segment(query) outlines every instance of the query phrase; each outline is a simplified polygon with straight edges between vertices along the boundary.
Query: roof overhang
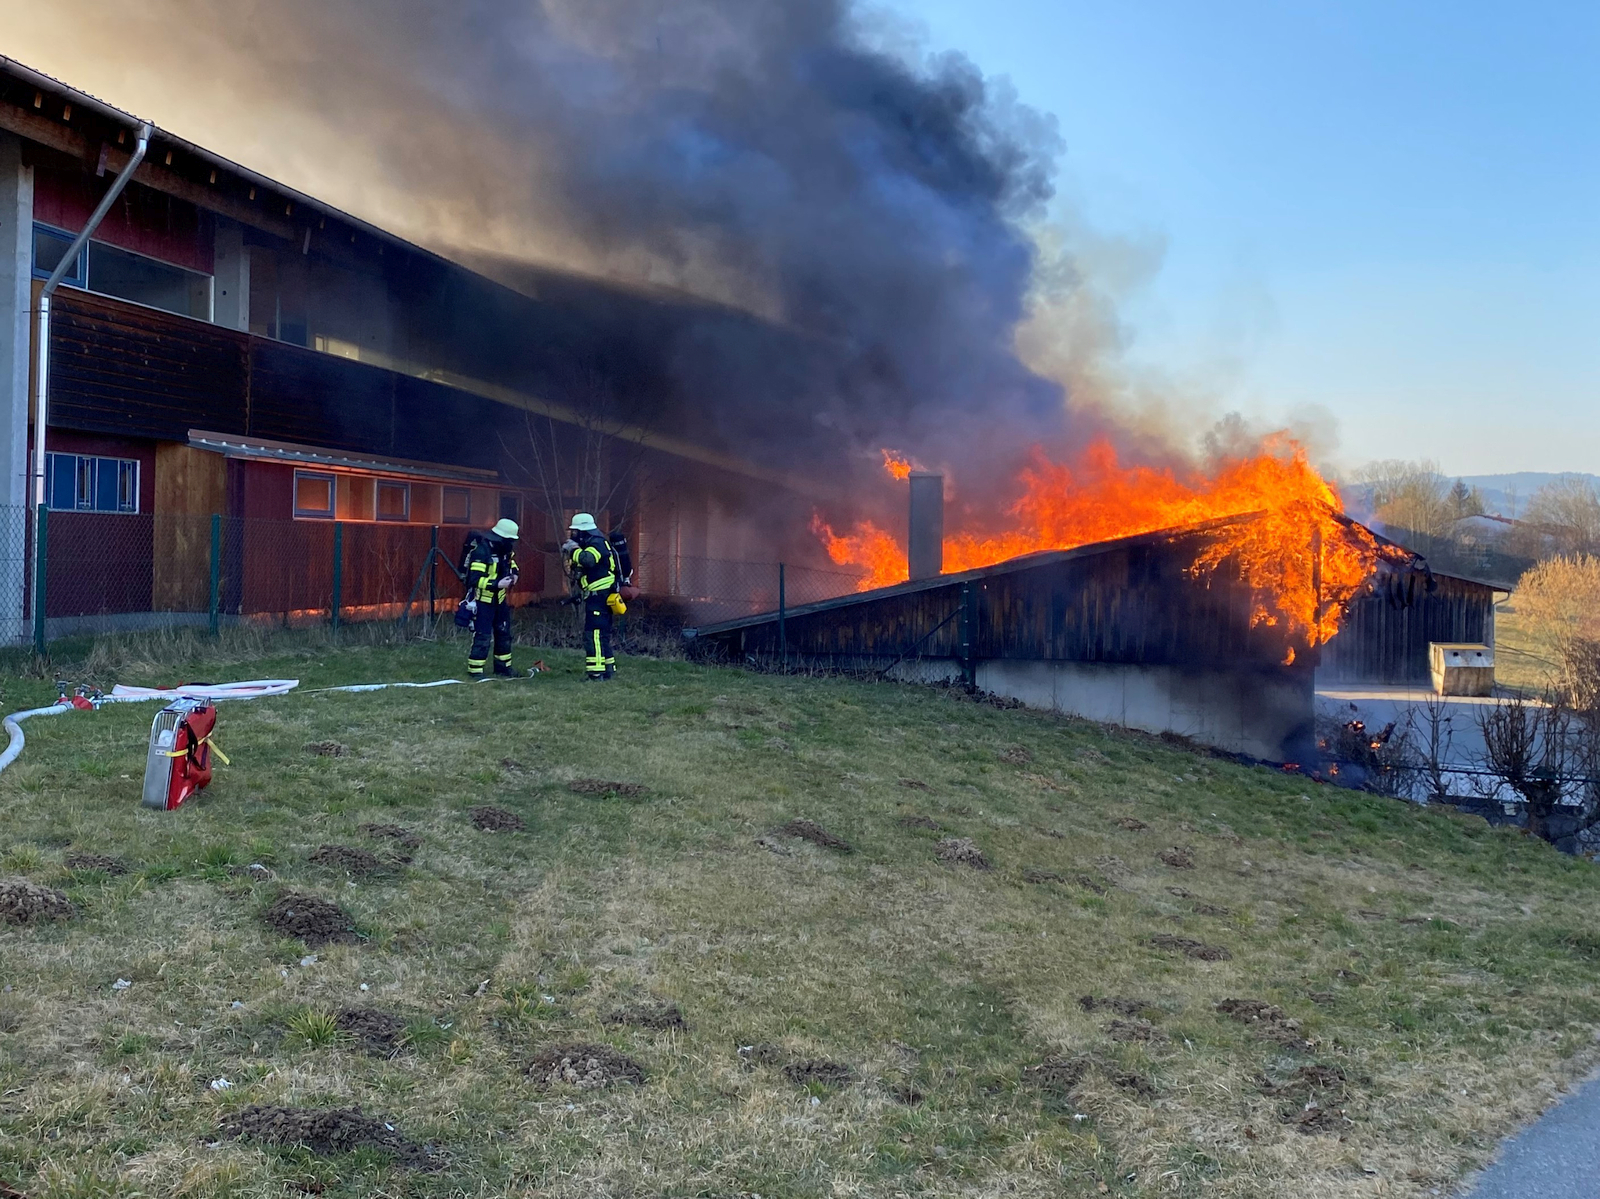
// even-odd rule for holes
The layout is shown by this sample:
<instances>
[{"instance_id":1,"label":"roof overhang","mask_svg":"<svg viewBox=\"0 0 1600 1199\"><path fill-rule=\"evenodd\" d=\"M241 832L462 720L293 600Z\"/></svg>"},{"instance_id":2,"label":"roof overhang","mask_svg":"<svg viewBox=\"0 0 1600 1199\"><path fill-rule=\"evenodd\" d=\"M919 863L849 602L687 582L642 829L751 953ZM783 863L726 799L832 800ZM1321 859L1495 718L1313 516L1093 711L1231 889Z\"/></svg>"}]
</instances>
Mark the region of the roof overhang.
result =
<instances>
[{"instance_id":1,"label":"roof overhang","mask_svg":"<svg viewBox=\"0 0 1600 1199\"><path fill-rule=\"evenodd\" d=\"M189 430L188 443L192 448L236 459L277 462L325 470L357 472L484 487L499 487L502 482L499 472L399 459L375 459L325 448L254 438L248 438L201 430Z\"/></svg>"}]
</instances>

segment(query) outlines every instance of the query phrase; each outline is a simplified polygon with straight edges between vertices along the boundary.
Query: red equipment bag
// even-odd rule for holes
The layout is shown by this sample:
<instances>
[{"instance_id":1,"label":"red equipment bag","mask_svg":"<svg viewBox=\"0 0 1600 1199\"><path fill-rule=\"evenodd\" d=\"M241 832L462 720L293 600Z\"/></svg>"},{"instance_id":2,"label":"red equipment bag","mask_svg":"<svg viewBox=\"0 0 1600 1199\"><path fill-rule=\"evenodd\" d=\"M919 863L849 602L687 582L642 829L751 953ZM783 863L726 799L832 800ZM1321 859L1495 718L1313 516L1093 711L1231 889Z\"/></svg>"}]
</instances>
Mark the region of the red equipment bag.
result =
<instances>
[{"instance_id":1,"label":"red equipment bag","mask_svg":"<svg viewBox=\"0 0 1600 1199\"><path fill-rule=\"evenodd\" d=\"M213 745L211 739L215 727L216 711L214 705L199 701L181 700L158 712L152 728L142 800L144 806L172 811L211 781ZM225 764L228 759L215 749L217 755Z\"/></svg>"}]
</instances>

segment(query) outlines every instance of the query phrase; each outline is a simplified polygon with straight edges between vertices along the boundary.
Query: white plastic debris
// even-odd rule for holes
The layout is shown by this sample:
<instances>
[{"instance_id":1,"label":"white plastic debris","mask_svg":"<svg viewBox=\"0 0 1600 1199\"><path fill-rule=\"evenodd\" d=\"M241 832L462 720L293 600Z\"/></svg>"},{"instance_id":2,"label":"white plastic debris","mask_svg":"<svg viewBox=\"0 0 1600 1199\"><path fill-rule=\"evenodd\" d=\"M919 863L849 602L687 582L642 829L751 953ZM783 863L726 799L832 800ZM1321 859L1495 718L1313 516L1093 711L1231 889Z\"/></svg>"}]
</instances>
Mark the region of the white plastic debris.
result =
<instances>
[{"instance_id":1,"label":"white plastic debris","mask_svg":"<svg viewBox=\"0 0 1600 1199\"><path fill-rule=\"evenodd\" d=\"M1082 1113L1074 1113L1072 1118L1074 1122L1081 1122L1089 1118L1087 1115Z\"/></svg>"},{"instance_id":2,"label":"white plastic debris","mask_svg":"<svg viewBox=\"0 0 1600 1199\"><path fill-rule=\"evenodd\" d=\"M132 981L122 978L118 978L112 985L112 990L120 991L129 989L132 985Z\"/></svg>"},{"instance_id":3,"label":"white plastic debris","mask_svg":"<svg viewBox=\"0 0 1600 1199\"><path fill-rule=\"evenodd\" d=\"M474 995L480 997L486 994L487 989L490 979L485 978L478 986Z\"/></svg>"},{"instance_id":4,"label":"white plastic debris","mask_svg":"<svg viewBox=\"0 0 1600 1199\"><path fill-rule=\"evenodd\" d=\"M366 983L360 983L359 986L359 990L363 992L369 991L369 985Z\"/></svg>"},{"instance_id":5,"label":"white plastic debris","mask_svg":"<svg viewBox=\"0 0 1600 1199\"><path fill-rule=\"evenodd\" d=\"M816 1106L820 1105L820 1099L813 1095L810 1099L810 1106Z\"/></svg>"},{"instance_id":6,"label":"white plastic debris","mask_svg":"<svg viewBox=\"0 0 1600 1199\"><path fill-rule=\"evenodd\" d=\"M234 1010L242 1009L245 1005L241 1001L235 1000L230 1003L230 1008Z\"/></svg>"},{"instance_id":7,"label":"white plastic debris","mask_svg":"<svg viewBox=\"0 0 1600 1199\"><path fill-rule=\"evenodd\" d=\"M289 977L287 968L280 968L279 974L281 978L286 979Z\"/></svg>"},{"instance_id":8,"label":"white plastic debris","mask_svg":"<svg viewBox=\"0 0 1600 1199\"><path fill-rule=\"evenodd\" d=\"M209 1086L212 1091L220 1093L232 1088L233 1084L223 1076L210 1081Z\"/></svg>"},{"instance_id":9,"label":"white plastic debris","mask_svg":"<svg viewBox=\"0 0 1600 1199\"><path fill-rule=\"evenodd\" d=\"M302 967L308 967L317 963L319 957L315 954L310 954L300 959L299 964Z\"/></svg>"}]
</instances>

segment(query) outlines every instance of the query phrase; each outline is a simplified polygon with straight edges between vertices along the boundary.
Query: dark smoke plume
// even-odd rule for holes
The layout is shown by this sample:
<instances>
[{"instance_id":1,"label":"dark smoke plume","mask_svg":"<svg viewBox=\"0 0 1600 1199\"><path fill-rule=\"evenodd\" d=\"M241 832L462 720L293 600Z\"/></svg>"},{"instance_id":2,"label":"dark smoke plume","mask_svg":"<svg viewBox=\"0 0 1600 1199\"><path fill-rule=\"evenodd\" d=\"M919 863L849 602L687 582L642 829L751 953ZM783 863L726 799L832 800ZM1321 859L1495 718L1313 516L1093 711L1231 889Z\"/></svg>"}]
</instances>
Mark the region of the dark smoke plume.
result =
<instances>
[{"instance_id":1,"label":"dark smoke plume","mask_svg":"<svg viewBox=\"0 0 1600 1199\"><path fill-rule=\"evenodd\" d=\"M783 335L751 334L755 322L689 319L661 365L674 381L682 410L698 409L729 448L778 465L848 470L872 446L889 443L935 464L999 466L1032 439L1058 440L1066 421L1062 389L1021 364L1013 347L1036 259L1025 225L1048 202L1059 142L1052 122L1021 107L957 54L917 62L873 48L848 0L319 0L244 3L150 0L133 19L132 43L187 61L188 107L211 89L233 93L222 106L244 127L237 142L259 164L420 241L463 254L540 261L629 281L679 289L755 315ZM349 183L328 185L341 170L367 178L370 194L349 197ZM129 40L108 39L104 54L128 53ZM79 16L104 4L63 0Z\"/></svg>"}]
</instances>

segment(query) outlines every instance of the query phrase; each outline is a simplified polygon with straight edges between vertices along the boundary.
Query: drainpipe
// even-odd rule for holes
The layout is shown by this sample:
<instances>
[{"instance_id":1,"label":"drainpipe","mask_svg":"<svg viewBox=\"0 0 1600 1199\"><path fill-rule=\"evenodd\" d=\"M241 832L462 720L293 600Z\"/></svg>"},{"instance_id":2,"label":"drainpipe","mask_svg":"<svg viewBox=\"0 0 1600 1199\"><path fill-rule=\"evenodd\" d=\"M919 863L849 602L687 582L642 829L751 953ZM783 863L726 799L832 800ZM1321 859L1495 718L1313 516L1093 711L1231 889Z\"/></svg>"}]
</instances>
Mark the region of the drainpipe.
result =
<instances>
[{"instance_id":1,"label":"drainpipe","mask_svg":"<svg viewBox=\"0 0 1600 1199\"><path fill-rule=\"evenodd\" d=\"M137 144L129 160L43 286L39 299L36 356L34 479L34 502L36 511L46 504L46 433L48 421L48 389L50 350L50 317L52 297L61 281L128 183L145 156L154 128L148 123L143 123L137 134ZM44 564L36 561L36 568Z\"/></svg>"}]
</instances>

